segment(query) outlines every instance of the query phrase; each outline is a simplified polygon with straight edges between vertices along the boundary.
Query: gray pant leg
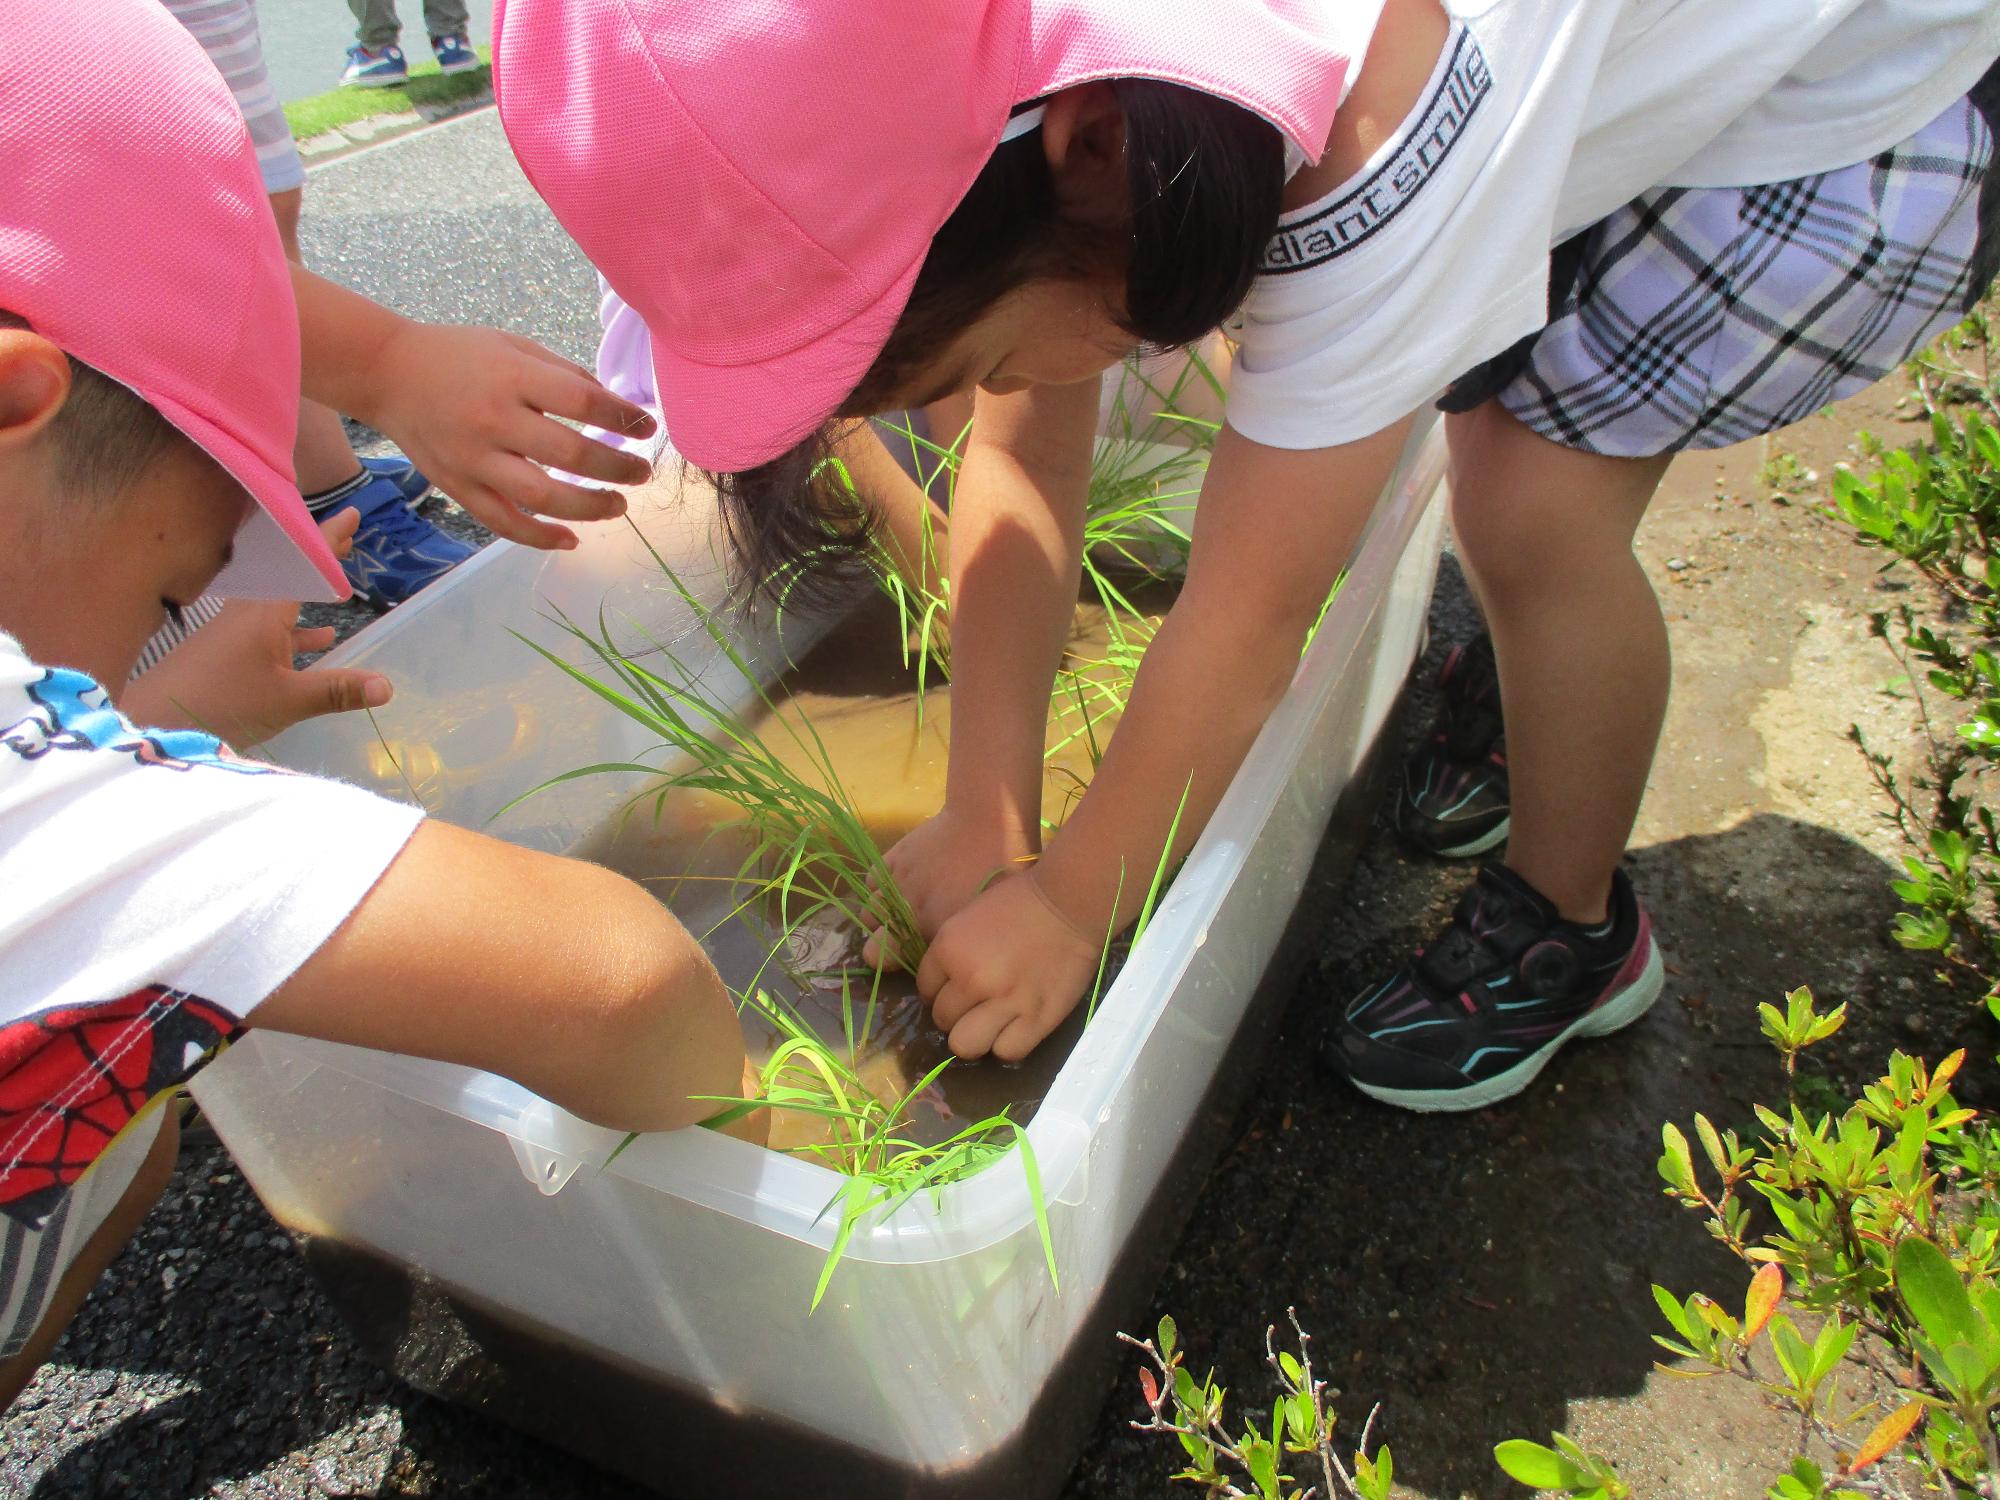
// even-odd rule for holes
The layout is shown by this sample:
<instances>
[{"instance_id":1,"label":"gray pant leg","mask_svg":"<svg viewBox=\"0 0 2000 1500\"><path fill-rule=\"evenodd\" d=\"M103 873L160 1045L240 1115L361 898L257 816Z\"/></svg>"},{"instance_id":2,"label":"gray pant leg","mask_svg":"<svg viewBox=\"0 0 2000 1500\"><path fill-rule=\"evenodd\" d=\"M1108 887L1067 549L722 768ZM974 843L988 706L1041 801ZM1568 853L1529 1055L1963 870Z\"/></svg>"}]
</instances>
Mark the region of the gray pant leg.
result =
<instances>
[{"instance_id":1,"label":"gray pant leg","mask_svg":"<svg viewBox=\"0 0 2000 1500\"><path fill-rule=\"evenodd\" d=\"M373 50L398 43L401 27L395 6L395 0L347 0L357 22L357 39L363 46Z\"/></svg>"},{"instance_id":2,"label":"gray pant leg","mask_svg":"<svg viewBox=\"0 0 2000 1500\"><path fill-rule=\"evenodd\" d=\"M425 0L424 11L428 33L432 36L469 35L469 15L465 0Z\"/></svg>"}]
</instances>

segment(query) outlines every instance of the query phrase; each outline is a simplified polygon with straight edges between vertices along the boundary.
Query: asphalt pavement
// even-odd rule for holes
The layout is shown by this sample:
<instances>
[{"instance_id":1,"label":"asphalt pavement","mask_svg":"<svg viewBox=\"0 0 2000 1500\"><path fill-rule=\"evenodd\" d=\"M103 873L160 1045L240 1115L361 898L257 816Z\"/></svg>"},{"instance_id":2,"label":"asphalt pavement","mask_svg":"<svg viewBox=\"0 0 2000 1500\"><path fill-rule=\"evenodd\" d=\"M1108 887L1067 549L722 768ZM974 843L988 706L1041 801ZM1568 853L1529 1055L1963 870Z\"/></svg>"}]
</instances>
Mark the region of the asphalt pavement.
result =
<instances>
[{"instance_id":1,"label":"asphalt pavement","mask_svg":"<svg viewBox=\"0 0 2000 1500\"><path fill-rule=\"evenodd\" d=\"M596 285L591 266L530 187L508 150L496 111L488 108L312 169L304 192L301 245L312 269L409 316L432 321L487 324L534 338L558 352L589 365L597 346Z\"/></svg>"}]
</instances>

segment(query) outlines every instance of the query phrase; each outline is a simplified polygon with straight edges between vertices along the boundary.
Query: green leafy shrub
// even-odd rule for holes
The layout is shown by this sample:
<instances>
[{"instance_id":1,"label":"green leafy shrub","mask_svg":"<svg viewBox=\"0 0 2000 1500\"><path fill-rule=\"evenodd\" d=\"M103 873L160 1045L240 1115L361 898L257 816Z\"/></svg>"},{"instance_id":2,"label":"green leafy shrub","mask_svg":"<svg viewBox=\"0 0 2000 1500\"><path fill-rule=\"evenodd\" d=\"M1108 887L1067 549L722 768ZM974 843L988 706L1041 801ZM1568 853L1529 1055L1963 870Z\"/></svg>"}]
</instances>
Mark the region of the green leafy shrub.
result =
<instances>
[{"instance_id":1,"label":"green leafy shrub","mask_svg":"<svg viewBox=\"0 0 2000 1500\"><path fill-rule=\"evenodd\" d=\"M1902 604L1871 616L1871 628L1895 656L1919 711L1925 741L1918 765L1906 772L1851 730L1910 850L1896 892L1904 904L1894 935L1904 946L1928 953L1981 986L1995 1015L2000 1015L2000 925L1994 909L2000 890L2000 825L1989 799L1990 780L2000 763L2000 498L2000 398L1985 368L1975 377L1956 351L1986 345L1987 323L1980 316L1918 363L1917 397L1929 416L1929 441L1892 451L1863 435L1878 461L1873 473L1835 472L1832 508L1864 545L1887 554L1886 567L1914 571L1929 587L1935 608Z\"/></svg>"},{"instance_id":2,"label":"green leafy shrub","mask_svg":"<svg viewBox=\"0 0 2000 1500\"><path fill-rule=\"evenodd\" d=\"M1268 1429L1262 1427L1261 1411L1235 1435L1225 1423L1225 1389L1216 1383L1213 1371L1198 1381L1187 1368L1173 1318L1162 1318L1155 1338L1142 1341L1122 1332L1118 1337L1147 1356L1137 1373L1148 1416L1131 1424L1136 1431L1176 1437L1189 1462L1172 1478L1226 1500L1388 1500L1394 1472L1391 1454L1386 1445L1369 1452L1374 1413L1370 1415L1355 1449L1343 1461L1333 1439L1336 1417L1329 1400L1338 1394L1313 1372L1309 1339L1292 1309L1288 1312L1299 1353L1276 1348L1276 1325L1266 1331L1266 1358L1278 1385ZM1290 1471L1301 1468L1318 1471L1302 1487Z\"/></svg>"},{"instance_id":3,"label":"green leafy shrub","mask_svg":"<svg viewBox=\"0 0 2000 1500\"><path fill-rule=\"evenodd\" d=\"M1809 1112L1794 1095L1787 1113L1758 1106L1759 1137L1748 1142L1696 1115L1699 1163L1684 1132L1665 1125L1659 1170L1669 1196L1703 1216L1714 1239L1755 1270L1740 1318L1700 1292L1681 1300L1657 1285L1653 1293L1673 1334L1656 1341L1703 1373L1726 1373L1752 1382L1799 1413L1802 1453L1768 1492L1776 1500L1812 1500L1831 1495L1989 1495L2000 1472L1994 1417L2000 1395L2000 1139L1949 1091L1966 1055L1959 1050L1933 1068L1898 1051L1884 1074L1841 1114ZM1804 989L1789 994L1785 1008L1760 1006L1762 1024L1793 1078L1800 1053L1841 1028L1846 1007L1822 1013ZM1874 1468L1921 1425L1924 1432L1897 1473ZM1753 1198L1767 1208L1776 1228L1760 1236L1751 1231ZM1779 1307L1785 1301L1817 1321L1811 1337Z\"/></svg>"}]
</instances>

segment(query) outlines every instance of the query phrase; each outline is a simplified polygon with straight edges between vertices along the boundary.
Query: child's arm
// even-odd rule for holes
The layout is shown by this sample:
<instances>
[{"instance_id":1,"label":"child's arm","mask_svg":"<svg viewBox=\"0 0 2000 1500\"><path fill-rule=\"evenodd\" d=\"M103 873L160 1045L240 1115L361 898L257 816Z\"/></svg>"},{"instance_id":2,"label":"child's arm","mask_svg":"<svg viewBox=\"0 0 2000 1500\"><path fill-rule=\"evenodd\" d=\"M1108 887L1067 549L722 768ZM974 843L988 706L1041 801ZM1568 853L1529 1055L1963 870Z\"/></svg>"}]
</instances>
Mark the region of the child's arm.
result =
<instances>
[{"instance_id":1,"label":"child's arm","mask_svg":"<svg viewBox=\"0 0 2000 1500\"><path fill-rule=\"evenodd\" d=\"M836 455L847 468L855 491L876 518L878 540L906 585L920 594L942 591L942 565L948 554L948 518L934 500L908 475L888 450L872 423L860 423L836 446Z\"/></svg>"},{"instance_id":2,"label":"child's arm","mask_svg":"<svg viewBox=\"0 0 2000 1500\"><path fill-rule=\"evenodd\" d=\"M1039 849L1044 750L1050 693L1074 615L1080 578L1083 522L1099 393L1095 379L1064 387L1042 386L1006 396L980 394L957 487L951 533L953 718L943 810L888 851L887 864L927 934L967 904L990 877Z\"/></svg>"},{"instance_id":3,"label":"child's arm","mask_svg":"<svg viewBox=\"0 0 2000 1500\"><path fill-rule=\"evenodd\" d=\"M527 339L495 329L418 323L295 265L291 271L300 316L304 393L387 432L434 482L498 535L538 548L565 548L576 544L568 528L536 516L598 521L622 515L626 503L618 494L563 482L538 466L545 465L609 485L643 484L651 470L644 460L595 442L554 419L563 418L645 437L656 426L650 414L607 391L592 375Z\"/></svg>"},{"instance_id":4,"label":"child's arm","mask_svg":"<svg viewBox=\"0 0 2000 1500\"><path fill-rule=\"evenodd\" d=\"M919 970L918 981L955 1053L1017 1060L1033 1049L1073 1008L1094 976L1105 937L1133 919L1146 894L1176 812L1185 797L1174 853L1191 846L1295 672L1302 643L1396 462L1409 426L1407 420L1369 438L1334 448L1296 452L1264 447L1225 427L1204 485L1186 587L1144 657L1128 706L1087 794L1033 870L998 882L940 929Z\"/></svg>"},{"instance_id":5,"label":"child's arm","mask_svg":"<svg viewBox=\"0 0 2000 1500\"><path fill-rule=\"evenodd\" d=\"M689 935L638 887L599 867L530 852L440 823L421 825L361 904L287 982L251 1010L250 1025L476 1066L510 1077L589 1120L620 1130L668 1130L695 1123L720 1108L690 1094L736 1095L755 1086L745 1071L738 1024L717 976ZM136 1176L67 1268L25 1348L0 1364L0 1412L23 1389L105 1267L137 1227L171 1175L178 1133L170 1112ZM761 1110L728 1128L731 1134L760 1142L769 1116Z\"/></svg>"},{"instance_id":6,"label":"child's arm","mask_svg":"<svg viewBox=\"0 0 2000 1500\"><path fill-rule=\"evenodd\" d=\"M660 1132L693 1124L721 1108L692 1095L736 1096L742 1088L744 1051L737 1019L720 979L691 935L639 886L601 867L530 851L444 824L426 821L351 915L291 978L249 1014L253 1026L468 1065L505 1075L590 1121L616 1129Z\"/></svg>"}]
</instances>

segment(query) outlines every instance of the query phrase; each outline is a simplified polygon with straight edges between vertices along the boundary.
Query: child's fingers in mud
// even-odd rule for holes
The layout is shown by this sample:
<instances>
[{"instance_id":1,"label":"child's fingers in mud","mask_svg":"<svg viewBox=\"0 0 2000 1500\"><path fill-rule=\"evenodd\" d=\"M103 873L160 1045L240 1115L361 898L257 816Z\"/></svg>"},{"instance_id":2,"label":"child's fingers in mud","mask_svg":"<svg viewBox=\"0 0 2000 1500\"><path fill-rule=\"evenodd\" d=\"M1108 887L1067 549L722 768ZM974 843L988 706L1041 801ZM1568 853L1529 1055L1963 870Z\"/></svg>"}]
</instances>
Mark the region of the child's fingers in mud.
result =
<instances>
[{"instance_id":1,"label":"child's fingers in mud","mask_svg":"<svg viewBox=\"0 0 2000 1500\"><path fill-rule=\"evenodd\" d=\"M864 965L879 972L913 971L915 967L901 950L890 933L878 923L871 930L861 952Z\"/></svg>"}]
</instances>

